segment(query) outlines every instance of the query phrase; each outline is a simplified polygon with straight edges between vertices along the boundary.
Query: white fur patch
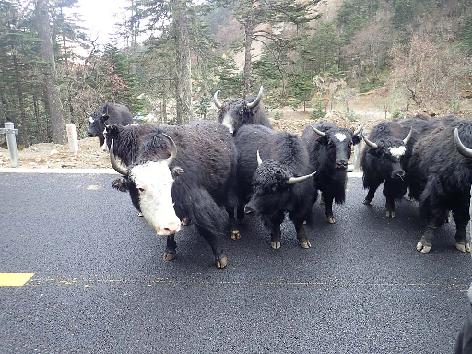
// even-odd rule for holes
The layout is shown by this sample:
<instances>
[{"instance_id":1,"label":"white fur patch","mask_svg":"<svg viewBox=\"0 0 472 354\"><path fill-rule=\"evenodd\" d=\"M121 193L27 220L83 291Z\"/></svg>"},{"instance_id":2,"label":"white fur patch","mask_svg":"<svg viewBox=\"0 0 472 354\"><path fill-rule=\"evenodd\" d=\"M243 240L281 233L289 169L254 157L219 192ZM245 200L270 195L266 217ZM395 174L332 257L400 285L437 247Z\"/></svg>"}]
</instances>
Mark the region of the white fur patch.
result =
<instances>
[{"instance_id":1,"label":"white fur patch","mask_svg":"<svg viewBox=\"0 0 472 354\"><path fill-rule=\"evenodd\" d=\"M335 136L341 143L343 141L348 137L344 134L340 133L336 133Z\"/></svg>"},{"instance_id":2,"label":"white fur patch","mask_svg":"<svg viewBox=\"0 0 472 354\"><path fill-rule=\"evenodd\" d=\"M132 169L130 175L134 181L138 189L144 189L139 194L139 203L141 211L146 220L155 230L158 235L169 235L178 232L181 227L180 219L176 216L171 195L171 191L173 180L167 161L162 160L157 162L152 161L137 166Z\"/></svg>"},{"instance_id":3,"label":"white fur patch","mask_svg":"<svg viewBox=\"0 0 472 354\"><path fill-rule=\"evenodd\" d=\"M393 148L389 148L390 153L394 156L394 157L399 158L405 154L406 152L406 148L405 146L401 146L399 147Z\"/></svg>"},{"instance_id":4,"label":"white fur patch","mask_svg":"<svg viewBox=\"0 0 472 354\"><path fill-rule=\"evenodd\" d=\"M107 142L106 138L107 140L106 127L103 132L104 140L104 142L101 148L103 151L108 152L109 150L108 145L107 147Z\"/></svg>"},{"instance_id":5,"label":"white fur patch","mask_svg":"<svg viewBox=\"0 0 472 354\"><path fill-rule=\"evenodd\" d=\"M90 115L89 119L89 123L93 123L94 121L94 120Z\"/></svg>"},{"instance_id":6,"label":"white fur patch","mask_svg":"<svg viewBox=\"0 0 472 354\"><path fill-rule=\"evenodd\" d=\"M223 120L221 124L225 126L229 129L230 133L233 134L234 127L233 126L232 122L232 118L230 114L226 113L223 118Z\"/></svg>"}]
</instances>

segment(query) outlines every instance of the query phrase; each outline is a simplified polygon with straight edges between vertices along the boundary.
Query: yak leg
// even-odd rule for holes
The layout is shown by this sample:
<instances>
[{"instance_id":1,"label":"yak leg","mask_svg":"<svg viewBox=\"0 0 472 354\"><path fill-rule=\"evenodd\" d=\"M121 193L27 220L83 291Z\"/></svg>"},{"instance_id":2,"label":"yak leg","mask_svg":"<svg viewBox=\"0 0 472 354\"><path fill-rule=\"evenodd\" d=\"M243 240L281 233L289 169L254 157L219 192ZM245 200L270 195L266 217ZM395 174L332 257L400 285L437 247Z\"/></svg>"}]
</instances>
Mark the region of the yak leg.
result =
<instances>
[{"instance_id":1,"label":"yak leg","mask_svg":"<svg viewBox=\"0 0 472 354\"><path fill-rule=\"evenodd\" d=\"M376 191L379 186L380 186L381 182L376 182L376 183L370 186L369 189L368 193L363 202L364 205L371 205L371 203L374 197Z\"/></svg>"},{"instance_id":2,"label":"yak leg","mask_svg":"<svg viewBox=\"0 0 472 354\"><path fill-rule=\"evenodd\" d=\"M291 218L296 230L297 236L298 241L300 246L305 249L311 248L311 243L307 236L306 229L306 225L304 225L304 220L301 218L290 215Z\"/></svg>"},{"instance_id":3,"label":"yak leg","mask_svg":"<svg viewBox=\"0 0 472 354\"><path fill-rule=\"evenodd\" d=\"M240 229L240 225L238 217L235 217L235 213L237 213L238 212L235 207L227 207L227 210L229 217L231 229L230 230L230 238L233 240L240 240L241 238Z\"/></svg>"},{"instance_id":4,"label":"yak leg","mask_svg":"<svg viewBox=\"0 0 472 354\"><path fill-rule=\"evenodd\" d=\"M452 210L455 224L456 224L455 241L455 246L458 251L465 253L471 253L471 248L470 241L467 240L466 232L466 228L468 223L470 219L469 212L469 199L464 199L458 206Z\"/></svg>"},{"instance_id":5,"label":"yak leg","mask_svg":"<svg viewBox=\"0 0 472 354\"><path fill-rule=\"evenodd\" d=\"M386 196L385 208L386 210L386 217L389 218L395 218L395 200L394 198L390 196Z\"/></svg>"},{"instance_id":6,"label":"yak leg","mask_svg":"<svg viewBox=\"0 0 472 354\"><path fill-rule=\"evenodd\" d=\"M417 245L417 251L425 254L430 252L432 247L432 240L440 226L443 226L445 218L448 212L447 210L441 207L431 206L430 202L420 206L423 211L419 212L426 216L428 221L426 229ZM430 209L426 211L423 210L429 205Z\"/></svg>"},{"instance_id":7,"label":"yak leg","mask_svg":"<svg viewBox=\"0 0 472 354\"><path fill-rule=\"evenodd\" d=\"M226 267L228 263L228 259L221 248L219 238L224 238L228 230L228 221L226 213L221 209L206 190L199 188L191 191L189 198L194 203L190 203L191 207L191 219L200 235L207 241L211 248L214 256L216 266L221 269Z\"/></svg>"},{"instance_id":8,"label":"yak leg","mask_svg":"<svg viewBox=\"0 0 472 354\"><path fill-rule=\"evenodd\" d=\"M280 224L283 222L284 218L284 214L285 213L281 212L268 216L264 215L262 216L262 220L265 226L270 230L271 234L271 247L274 249L279 249L281 246L281 241L280 243L281 237Z\"/></svg>"},{"instance_id":9,"label":"yak leg","mask_svg":"<svg viewBox=\"0 0 472 354\"><path fill-rule=\"evenodd\" d=\"M167 242L165 251L163 257L164 261L171 261L175 258L176 254L176 250L177 246L175 241L174 238L174 234L167 236Z\"/></svg>"},{"instance_id":10,"label":"yak leg","mask_svg":"<svg viewBox=\"0 0 472 354\"><path fill-rule=\"evenodd\" d=\"M332 210L333 205L334 195L323 193L322 196L325 202L325 215L329 224L335 224L336 222L335 217L334 219L333 208Z\"/></svg>"}]
</instances>

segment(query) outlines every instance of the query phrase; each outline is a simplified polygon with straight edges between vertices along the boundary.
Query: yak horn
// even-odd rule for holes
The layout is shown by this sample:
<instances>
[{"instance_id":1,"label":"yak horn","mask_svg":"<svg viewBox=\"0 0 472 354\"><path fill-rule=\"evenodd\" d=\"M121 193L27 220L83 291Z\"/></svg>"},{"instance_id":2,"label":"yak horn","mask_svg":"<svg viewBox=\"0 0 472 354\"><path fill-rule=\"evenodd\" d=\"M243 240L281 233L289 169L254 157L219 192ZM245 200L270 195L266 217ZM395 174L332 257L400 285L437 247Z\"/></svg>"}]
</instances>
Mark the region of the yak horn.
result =
<instances>
[{"instance_id":1,"label":"yak horn","mask_svg":"<svg viewBox=\"0 0 472 354\"><path fill-rule=\"evenodd\" d=\"M289 184L293 184L297 183L302 182L313 176L316 172L317 171L315 171L310 174L304 176L296 177L290 177L288 183Z\"/></svg>"},{"instance_id":2,"label":"yak horn","mask_svg":"<svg viewBox=\"0 0 472 354\"><path fill-rule=\"evenodd\" d=\"M257 150L256 154L258 166L260 166L262 164L262 160L259 153L259 150Z\"/></svg>"},{"instance_id":3,"label":"yak horn","mask_svg":"<svg viewBox=\"0 0 472 354\"><path fill-rule=\"evenodd\" d=\"M322 137L326 136L326 132L325 134L324 132L319 130L313 126L312 127L312 128L316 134L317 134Z\"/></svg>"},{"instance_id":4,"label":"yak horn","mask_svg":"<svg viewBox=\"0 0 472 354\"><path fill-rule=\"evenodd\" d=\"M263 96L263 91L264 93L263 86L261 86L258 93L257 97L251 102L246 103L247 107L251 109L258 105Z\"/></svg>"},{"instance_id":5,"label":"yak horn","mask_svg":"<svg viewBox=\"0 0 472 354\"><path fill-rule=\"evenodd\" d=\"M459 153L466 157L471 158L472 158L472 149L464 146L459 137L458 130L457 128L454 128L454 139L455 145Z\"/></svg>"},{"instance_id":6,"label":"yak horn","mask_svg":"<svg viewBox=\"0 0 472 354\"><path fill-rule=\"evenodd\" d=\"M410 128L410 130L406 138L404 140L403 138L403 143L406 145L408 142L412 135L412 128Z\"/></svg>"},{"instance_id":7,"label":"yak horn","mask_svg":"<svg viewBox=\"0 0 472 354\"><path fill-rule=\"evenodd\" d=\"M353 136L356 136L361 134L363 130L363 128L364 127L360 126L359 127L353 134Z\"/></svg>"},{"instance_id":8,"label":"yak horn","mask_svg":"<svg viewBox=\"0 0 472 354\"><path fill-rule=\"evenodd\" d=\"M171 144L171 148L170 157L166 160L168 165L170 165L170 164L175 157L176 157L177 153L177 148L173 140L169 135L162 133L163 136L167 138L170 142Z\"/></svg>"},{"instance_id":9,"label":"yak horn","mask_svg":"<svg viewBox=\"0 0 472 354\"><path fill-rule=\"evenodd\" d=\"M370 147L374 149L377 149L378 147L378 145L370 140L366 137L363 135L362 137L365 143Z\"/></svg>"},{"instance_id":10,"label":"yak horn","mask_svg":"<svg viewBox=\"0 0 472 354\"><path fill-rule=\"evenodd\" d=\"M220 109L222 108L222 103L218 98L219 90L217 90L214 95L213 98L213 100L217 108Z\"/></svg>"},{"instance_id":11,"label":"yak horn","mask_svg":"<svg viewBox=\"0 0 472 354\"><path fill-rule=\"evenodd\" d=\"M115 156L113 152L113 147L114 141L112 138L111 142L110 153L110 157L112 168L117 172L125 176L129 175L128 174L128 170L122 165L121 160L119 163Z\"/></svg>"}]
</instances>

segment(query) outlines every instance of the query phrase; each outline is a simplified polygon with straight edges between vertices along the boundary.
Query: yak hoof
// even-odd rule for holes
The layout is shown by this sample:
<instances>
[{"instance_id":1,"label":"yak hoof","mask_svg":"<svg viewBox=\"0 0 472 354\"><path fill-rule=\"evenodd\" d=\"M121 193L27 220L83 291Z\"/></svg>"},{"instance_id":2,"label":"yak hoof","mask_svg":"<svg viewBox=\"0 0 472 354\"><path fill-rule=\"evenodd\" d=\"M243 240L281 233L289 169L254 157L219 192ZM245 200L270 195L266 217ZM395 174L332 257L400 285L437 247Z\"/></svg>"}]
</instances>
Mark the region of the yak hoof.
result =
<instances>
[{"instance_id":1,"label":"yak hoof","mask_svg":"<svg viewBox=\"0 0 472 354\"><path fill-rule=\"evenodd\" d=\"M232 230L230 236L231 240L239 240L241 239L241 235L239 230Z\"/></svg>"},{"instance_id":2,"label":"yak hoof","mask_svg":"<svg viewBox=\"0 0 472 354\"><path fill-rule=\"evenodd\" d=\"M395 211L387 210L386 213L386 217L389 218L393 218L391 219L395 218Z\"/></svg>"},{"instance_id":3,"label":"yak hoof","mask_svg":"<svg viewBox=\"0 0 472 354\"><path fill-rule=\"evenodd\" d=\"M365 199L363 199L365 200L361 203L365 205L371 206L371 200Z\"/></svg>"},{"instance_id":4,"label":"yak hoof","mask_svg":"<svg viewBox=\"0 0 472 354\"><path fill-rule=\"evenodd\" d=\"M271 241L271 247L276 250L279 249L280 249L281 245L280 241Z\"/></svg>"},{"instance_id":5,"label":"yak hoof","mask_svg":"<svg viewBox=\"0 0 472 354\"><path fill-rule=\"evenodd\" d=\"M216 265L218 269L222 269L226 267L228 264L228 257L224 255L224 256L217 258L216 263Z\"/></svg>"},{"instance_id":6,"label":"yak hoof","mask_svg":"<svg viewBox=\"0 0 472 354\"><path fill-rule=\"evenodd\" d=\"M416 248L420 253L426 254L430 252L432 247L431 243L430 243L423 241L420 240L417 245Z\"/></svg>"},{"instance_id":7,"label":"yak hoof","mask_svg":"<svg viewBox=\"0 0 472 354\"><path fill-rule=\"evenodd\" d=\"M308 249L312 247L312 246L309 240L300 240L299 243L301 247L301 248L306 249Z\"/></svg>"},{"instance_id":8,"label":"yak hoof","mask_svg":"<svg viewBox=\"0 0 472 354\"><path fill-rule=\"evenodd\" d=\"M143 214L140 212L138 212L137 215L139 217L143 217Z\"/></svg>"},{"instance_id":9,"label":"yak hoof","mask_svg":"<svg viewBox=\"0 0 472 354\"><path fill-rule=\"evenodd\" d=\"M465 241L455 242L455 248L459 251L463 253L470 253L471 251L471 246L469 242Z\"/></svg>"},{"instance_id":10,"label":"yak hoof","mask_svg":"<svg viewBox=\"0 0 472 354\"><path fill-rule=\"evenodd\" d=\"M165 251L163 256L163 260L166 262L169 262L175 259L176 255L176 253L175 252Z\"/></svg>"},{"instance_id":11,"label":"yak hoof","mask_svg":"<svg viewBox=\"0 0 472 354\"><path fill-rule=\"evenodd\" d=\"M336 222L335 218L333 217L335 216L328 216L327 218L327 222L330 224L335 224Z\"/></svg>"}]
</instances>

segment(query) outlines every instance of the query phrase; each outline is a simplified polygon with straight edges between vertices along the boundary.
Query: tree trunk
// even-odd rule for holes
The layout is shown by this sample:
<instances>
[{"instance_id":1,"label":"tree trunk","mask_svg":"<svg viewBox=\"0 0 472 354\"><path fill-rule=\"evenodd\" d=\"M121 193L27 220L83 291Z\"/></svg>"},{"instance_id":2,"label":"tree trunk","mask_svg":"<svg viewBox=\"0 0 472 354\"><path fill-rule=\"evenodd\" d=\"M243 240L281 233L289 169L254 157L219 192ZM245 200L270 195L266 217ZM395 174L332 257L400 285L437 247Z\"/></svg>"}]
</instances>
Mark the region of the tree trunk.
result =
<instances>
[{"instance_id":1,"label":"tree trunk","mask_svg":"<svg viewBox=\"0 0 472 354\"><path fill-rule=\"evenodd\" d=\"M246 16L244 24L244 32L245 36L244 43L245 57L243 73L244 90L243 95L245 97L251 92L252 86L252 49L253 37L255 25L253 12L249 9Z\"/></svg>"},{"instance_id":2,"label":"tree trunk","mask_svg":"<svg viewBox=\"0 0 472 354\"><path fill-rule=\"evenodd\" d=\"M21 133L19 136L19 140L20 144L25 144L23 145L29 146L29 133L28 124L26 116L25 105L23 94L23 91L21 87L21 80L19 72L19 66L16 54L13 55L13 60L15 71L15 76L17 96L18 104L20 115L18 121L17 127Z\"/></svg>"},{"instance_id":3,"label":"tree trunk","mask_svg":"<svg viewBox=\"0 0 472 354\"><path fill-rule=\"evenodd\" d=\"M176 52L176 68L175 72L176 82L176 92L177 124L183 124L188 122L193 118L192 105L192 93L191 70L191 62L189 36L188 29L187 6L186 0L173 0L173 13L174 33Z\"/></svg>"},{"instance_id":4,"label":"tree trunk","mask_svg":"<svg viewBox=\"0 0 472 354\"><path fill-rule=\"evenodd\" d=\"M47 6L47 0L36 0L36 10L38 31L41 42L41 57L46 63L46 67L44 71L45 77L44 83L46 91L46 100L48 101L49 111L51 119L52 131L52 139L55 144L65 144L65 123L62 104L60 96L60 92L56 84L56 74L54 56L49 14Z\"/></svg>"}]
</instances>

